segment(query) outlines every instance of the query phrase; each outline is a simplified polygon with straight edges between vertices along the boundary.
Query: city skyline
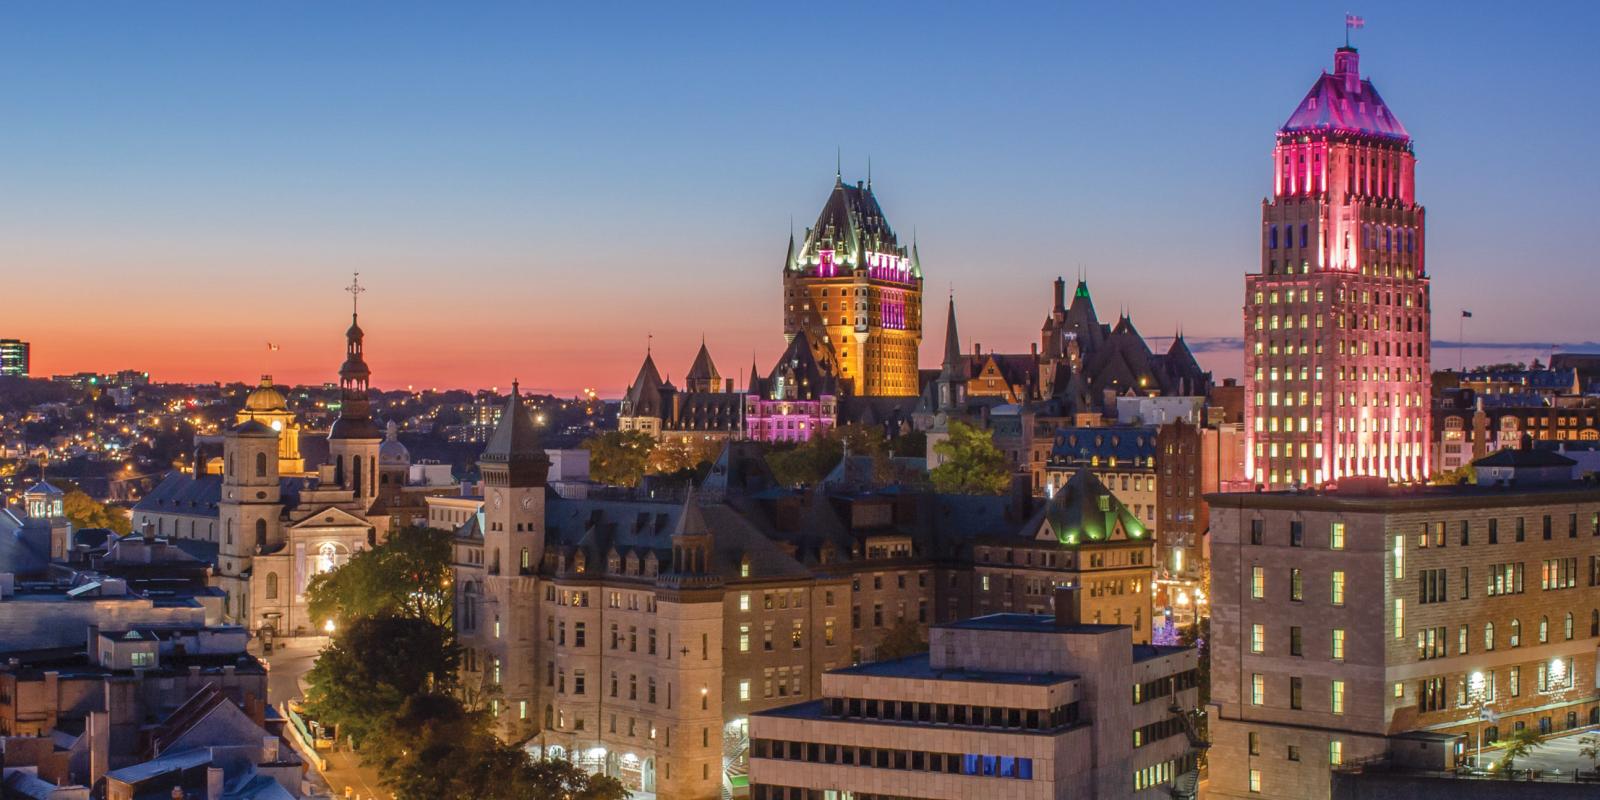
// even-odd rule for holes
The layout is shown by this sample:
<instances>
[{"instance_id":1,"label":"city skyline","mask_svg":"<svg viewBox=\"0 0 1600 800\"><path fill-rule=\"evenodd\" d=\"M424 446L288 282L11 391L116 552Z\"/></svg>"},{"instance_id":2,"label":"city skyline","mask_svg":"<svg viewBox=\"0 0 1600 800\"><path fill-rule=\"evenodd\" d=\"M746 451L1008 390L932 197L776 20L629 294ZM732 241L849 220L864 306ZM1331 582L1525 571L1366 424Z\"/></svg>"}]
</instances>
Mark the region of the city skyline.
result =
<instances>
[{"instance_id":1,"label":"city skyline","mask_svg":"<svg viewBox=\"0 0 1600 800\"><path fill-rule=\"evenodd\" d=\"M960 297L964 333L987 348L1018 351L1035 339L1054 277L1084 274L1104 309L1126 307L1155 346L1181 324L1203 365L1225 378L1240 375L1238 274L1259 261L1258 202L1271 191L1270 136L1339 45L1343 8L1257 5L1135 16L1092 10L1019 9L1006 20L868 9L851 21L887 34L865 50L881 92L816 81L816 65L754 56L805 46L784 40L781 15L765 10L633 20L598 34L594 21L494 6L465 19L410 5L385 18L320 9L315 29L297 7L178 13L171 6L73 19L55 7L16 12L2 65L27 79L5 90L29 114L0 136L13 188L0 205L0 257L13 272L78 286L75 305L21 304L0 335L32 342L34 374L143 368L160 380L331 382L339 365L349 272L361 270L374 385L384 388L526 387L568 395L588 386L615 398L635 372L648 340L669 377L686 369L702 336L730 375L769 364L781 350L781 245L814 220L832 182L836 153L848 182L868 174L897 233L920 244L930 313L951 289ZM1559 291L1589 272L1597 237L1569 203L1600 171L1583 145L1594 110L1556 77L1587 69L1579 23L1555 28L1473 7L1438 20L1436 3L1372 14L1354 41L1372 78L1418 139L1418 179L1426 182L1439 340L1454 340L1459 309L1472 308L1471 341L1583 343L1600 339L1577 294ZM938 363L943 330L936 321L923 336L922 366ZM260 34L284 44L239 55L228 47ZM840 123L812 124L803 110L826 103ZM358 26L371 29L364 53L344 48ZM1437 366L1457 363L1451 347L1435 347ZM1521 290L1506 291L1508 263Z\"/></svg>"}]
</instances>

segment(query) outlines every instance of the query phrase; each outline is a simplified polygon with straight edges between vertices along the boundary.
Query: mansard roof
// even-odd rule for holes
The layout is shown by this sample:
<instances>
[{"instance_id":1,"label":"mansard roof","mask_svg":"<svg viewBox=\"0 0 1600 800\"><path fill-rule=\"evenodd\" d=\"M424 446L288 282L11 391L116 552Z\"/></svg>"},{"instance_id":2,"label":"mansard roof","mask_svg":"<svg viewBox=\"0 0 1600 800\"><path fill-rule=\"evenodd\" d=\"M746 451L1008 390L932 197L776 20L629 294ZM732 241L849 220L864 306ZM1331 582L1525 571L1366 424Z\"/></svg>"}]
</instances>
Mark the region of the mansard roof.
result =
<instances>
[{"instance_id":1,"label":"mansard roof","mask_svg":"<svg viewBox=\"0 0 1600 800\"><path fill-rule=\"evenodd\" d=\"M1046 502L1042 516L1060 544L1075 546L1119 538L1138 539L1145 537L1148 532L1144 525L1091 470L1080 468Z\"/></svg>"},{"instance_id":2,"label":"mansard roof","mask_svg":"<svg viewBox=\"0 0 1600 800\"><path fill-rule=\"evenodd\" d=\"M1360 79L1357 54L1355 48L1343 47L1336 52L1335 73L1323 72L1280 130L1280 134L1313 133L1349 134L1387 139L1403 143L1410 141L1409 133L1383 101L1371 81Z\"/></svg>"}]
</instances>

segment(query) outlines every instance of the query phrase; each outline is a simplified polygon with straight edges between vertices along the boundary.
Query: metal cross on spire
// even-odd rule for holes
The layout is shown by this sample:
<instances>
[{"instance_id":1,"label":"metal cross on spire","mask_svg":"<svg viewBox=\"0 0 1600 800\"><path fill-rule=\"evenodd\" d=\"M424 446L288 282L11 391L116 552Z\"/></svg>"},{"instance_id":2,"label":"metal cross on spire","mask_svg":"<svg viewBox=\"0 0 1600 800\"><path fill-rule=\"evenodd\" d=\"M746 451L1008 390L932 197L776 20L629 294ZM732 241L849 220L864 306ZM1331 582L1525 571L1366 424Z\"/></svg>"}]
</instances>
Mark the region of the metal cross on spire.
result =
<instances>
[{"instance_id":1,"label":"metal cross on spire","mask_svg":"<svg viewBox=\"0 0 1600 800\"><path fill-rule=\"evenodd\" d=\"M367 290L359 284L359 271L353 272L352 282L349 286L345 287L345 291L349 292L352 296L352 311L353 315L357 313L358 307L359 294Z\"/></svg>"}]
</instances>

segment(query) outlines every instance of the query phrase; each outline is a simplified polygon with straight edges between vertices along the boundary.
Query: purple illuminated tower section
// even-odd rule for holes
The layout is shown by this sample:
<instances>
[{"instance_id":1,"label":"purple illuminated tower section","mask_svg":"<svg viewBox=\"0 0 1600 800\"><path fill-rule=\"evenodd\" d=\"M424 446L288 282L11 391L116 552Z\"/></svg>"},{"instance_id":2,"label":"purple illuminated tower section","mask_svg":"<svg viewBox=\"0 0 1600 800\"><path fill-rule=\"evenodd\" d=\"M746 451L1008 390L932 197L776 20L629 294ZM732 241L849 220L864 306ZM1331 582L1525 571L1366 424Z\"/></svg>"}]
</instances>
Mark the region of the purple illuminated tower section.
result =
<instances>
[{"instance_id":1,"label":"purple illuminated tower section","mask_svg":"<svg viewBox=\"0 0 1600 800\"><path fill-rule=\"evenodd\" d=\"M1400 483L1428 479L1430 316L1429 278L1425 268L1425 210L1415 202L1413 142L1369 81L1361 79L1357 50L1344 46L1336 51L1333 73L1323 73L1276 135L1273 195L1262 203L1261 272L1247 275L1245 300L1247 471L1254 483L1269 488L1330 484L1352 476L1370 476Z\"/></svg>"}]
</instances>

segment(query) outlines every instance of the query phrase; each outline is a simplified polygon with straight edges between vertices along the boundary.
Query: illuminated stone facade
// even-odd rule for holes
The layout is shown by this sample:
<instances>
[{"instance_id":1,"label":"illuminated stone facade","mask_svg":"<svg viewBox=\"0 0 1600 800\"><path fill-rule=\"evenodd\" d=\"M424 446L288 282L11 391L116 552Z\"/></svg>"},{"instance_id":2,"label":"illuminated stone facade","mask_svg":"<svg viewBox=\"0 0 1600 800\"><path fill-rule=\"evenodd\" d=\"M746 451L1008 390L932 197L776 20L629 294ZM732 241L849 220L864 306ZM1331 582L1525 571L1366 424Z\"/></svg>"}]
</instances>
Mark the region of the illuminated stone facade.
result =
<instances>
[{"instance_id":1,"label":"illuminated stone facade","mask_svg":"<svg viewBox=\"0 0 1600 800\"><path fill-rule=\"evenodd\" d=\"M1600 722L1595 656L1600 627L1594 588L1600 580L1594 545L1600 532L1600 490L1587 483L1518 481L1507 487L1385 487L1377 478L1351 480L1330 492L1255 492L1209 495L1212 553L1210 792L1217 798L1293 798L1328 797L1330 767L1378 757L1441 772L1473 757L1479 740L1499 740L1521 726L1550 733ZM1486 705L1498 718L1481 718ZM1490 749L1484 765L1500 755Z\"/></svg>"},{"instance_id":2,"label":"illuminated stone facade","mask_svg":"<svg viewBox=\"0 0 1600 800\"><path fill-rule=\"evenodd\" d=\"M809 228L798 251L791 235L783 275L784 333L790 339L805 330L817 360L838 377L846 393L856 396L916 396L919 392L918 348L922 338L922 274L916 249L903 247L885 219L869 183L847 186L836 175L836 183L814 227Z\"/></svg>"},{"instance_id":3,"label":"illuminated stone facade","mask_svg":"<svg viewBox=\"0 0 1600 800\"><path fill-rule=\"evenodd\" d=\"M1424 209L1415 202L1413 141L1368 81L1361 79L1356 50L1345 46L1336 53L1334 74L1323 74L1280 131L1274 151L1274 193L1262 205L1261 273L1247 275L1245 312L1247 423L1251 436L1248 471L1255 483L1274 488L1335 482L1347 476L1374 476L1397 482L1421 481L1429 477L1430 294L1425 262Z\"/></svg>"}]
</instances>

